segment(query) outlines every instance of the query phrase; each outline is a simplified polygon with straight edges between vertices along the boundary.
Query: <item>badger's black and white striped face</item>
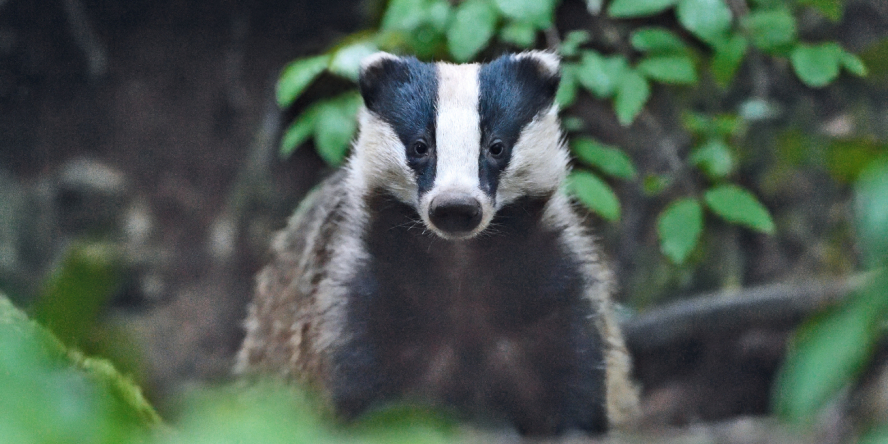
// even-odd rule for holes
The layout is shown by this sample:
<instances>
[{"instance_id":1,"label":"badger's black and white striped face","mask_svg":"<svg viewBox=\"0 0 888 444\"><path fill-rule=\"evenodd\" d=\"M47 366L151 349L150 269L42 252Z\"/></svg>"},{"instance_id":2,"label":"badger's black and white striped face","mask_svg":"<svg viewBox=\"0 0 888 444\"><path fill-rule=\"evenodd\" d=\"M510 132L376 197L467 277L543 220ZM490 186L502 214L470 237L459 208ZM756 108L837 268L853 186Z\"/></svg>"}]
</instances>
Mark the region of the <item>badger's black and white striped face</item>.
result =
<instances>
[{"instance_id":1,"label":"badger's black and white striped face","mask_svg":"<svg viewBox=\"0 0 888 444\"><path fill-rule=\"evenodd\" d=\"M500 58L488 64L429 64L384 53L375 54L364 61L359 81L366 108L360 114L360 133L350 168L356 169L365 189L384 189L415 208L426 226L445 239L470 238L485 230L499 208L524 196L549 196L560 186L567 171L568 155L563 145L554 97L559 81L558 60L552 53L530 52Z\"/></svg>"}]
</instances>

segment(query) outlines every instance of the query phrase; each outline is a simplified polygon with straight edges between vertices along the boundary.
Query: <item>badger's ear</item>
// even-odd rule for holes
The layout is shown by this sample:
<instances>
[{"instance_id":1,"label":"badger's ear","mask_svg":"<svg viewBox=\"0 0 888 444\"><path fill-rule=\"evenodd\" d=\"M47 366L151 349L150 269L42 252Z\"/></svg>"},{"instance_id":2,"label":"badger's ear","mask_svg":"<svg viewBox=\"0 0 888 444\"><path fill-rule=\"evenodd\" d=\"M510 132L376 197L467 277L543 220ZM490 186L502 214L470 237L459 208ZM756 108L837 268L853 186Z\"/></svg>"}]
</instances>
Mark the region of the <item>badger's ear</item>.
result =
<instances>
[{"instance_id":1,"label":"badger's ear","mask_svg":"<svg viewBox=\"0 0 888 444\"><path fill-rule=\"evenodd\" d=\"M407 80L407 66L408 60L386 52L378 52L364 58L361 63L359 78L359 88L366 107L372 111L376 111L376 106L381 95L392 89L396 84Z\"/></svg>"},{"instance_id":2,"label":"badger's ear","mask_svg":"<svg viewBox=\"0 0 888 444\"><path fill-rule=\"evenodd\" d=\"M528 51L513 56L513 60L517 71L517 78L522 79L526 82L531 82L537 92L546 95L550 103L554 98L560 82L560 60L558 56L552 53L543 51Z\"/></svg>"},{"instance_id":3,"label":"badger's ear","mask_svg":"<svg viewBox=\"0 0 888 444\"><path fill-rule=\"evenodd\" d=\"M532 61L536 64L539 71L545 77L560 77L560 58L554 53L543 51L529 51L514 55L517 60L525 59Z\"/></svg>"}]
</instances>

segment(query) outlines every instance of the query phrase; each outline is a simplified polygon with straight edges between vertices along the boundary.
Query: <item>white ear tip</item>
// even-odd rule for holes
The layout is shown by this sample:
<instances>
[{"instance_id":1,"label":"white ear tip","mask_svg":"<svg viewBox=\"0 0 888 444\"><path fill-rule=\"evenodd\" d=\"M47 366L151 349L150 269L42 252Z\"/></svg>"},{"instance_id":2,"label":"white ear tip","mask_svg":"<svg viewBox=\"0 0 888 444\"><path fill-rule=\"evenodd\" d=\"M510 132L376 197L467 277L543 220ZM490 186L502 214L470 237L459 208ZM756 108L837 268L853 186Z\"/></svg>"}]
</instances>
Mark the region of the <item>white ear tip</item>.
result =
<instances>
[{"instance_id":1,"label":"white ear tip","mask_svg":"<svg viewBox=\"0 0 888 444\"><path fill-rule=\"evenodd\" d=\"M529 51L515 55L516 59L528 58L534 60L542 66L547 71L550 76L555 76L559 74L560 68L560 59L555 53L544 51Z\"/></svg>"},{"instance_id":2,"label":"white ear tip","mask_svg":"<svg viewBox=\"0 0 888 444\"><path fill-rule=\"evenodd\" d=\"M367 56L362 59L360 65L362 71L385 60L399 60L399 57L390 53L382 51L377 52Z\"/></svg>"}]
</instances>

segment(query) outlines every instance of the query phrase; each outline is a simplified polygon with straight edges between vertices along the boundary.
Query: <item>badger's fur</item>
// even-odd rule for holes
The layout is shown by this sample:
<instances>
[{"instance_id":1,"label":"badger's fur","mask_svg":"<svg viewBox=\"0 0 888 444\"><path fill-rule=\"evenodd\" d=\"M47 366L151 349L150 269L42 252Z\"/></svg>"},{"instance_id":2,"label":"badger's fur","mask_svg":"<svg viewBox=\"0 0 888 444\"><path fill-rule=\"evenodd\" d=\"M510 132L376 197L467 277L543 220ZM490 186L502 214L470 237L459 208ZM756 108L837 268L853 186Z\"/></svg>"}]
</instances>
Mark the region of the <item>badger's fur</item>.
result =
<instances>
[{"instance_id":1,"label":"badger's fur","mask_svg":"<svg viewBox=\"0 0 888 444\"><path fill-rule=\"evenodd\" d=\"M544 51L505 56L485 65L428 64L379 52L363 62L359 83L365 106L359 113L360 133L346 166L311 192L273 244L273 260L258 276L258 288L246 322L247 335L238 356L237 371L282 374L318 387L342 416L353 417L373 406L395 399L417 399L451 407L472 416L512 422L524 433L550 434L573 428L598 432L628 419L636 405L636 392L629 378L629 358L610 307L611 276L562 188L569 162L553 99L559 82L559 59Z\"/></svg>"}]
</instances>

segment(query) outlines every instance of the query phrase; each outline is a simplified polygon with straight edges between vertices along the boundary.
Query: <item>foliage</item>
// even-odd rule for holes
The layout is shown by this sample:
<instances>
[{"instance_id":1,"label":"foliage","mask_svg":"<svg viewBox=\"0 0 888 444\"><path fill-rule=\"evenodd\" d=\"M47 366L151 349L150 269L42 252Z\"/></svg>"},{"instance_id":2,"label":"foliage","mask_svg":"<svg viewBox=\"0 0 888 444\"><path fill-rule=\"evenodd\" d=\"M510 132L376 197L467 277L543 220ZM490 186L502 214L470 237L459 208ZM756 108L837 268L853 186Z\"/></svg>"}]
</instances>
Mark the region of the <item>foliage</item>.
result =
<instances>
[{"instance_id":1,"label":"foliage","mask_svg":"<svg viewBox=\"0 0 888 444\"><path fill-rule=\"evenodd\" d=\"M289 107L317 77L328 71L355 80L360 57L377 49L400 53L412 53L423 59L447 59L459 62L472 60L489 48L535 48L540 31L564 35L557 49L563 59L561 83L555 101L567 110L586 93L597 100L611 100L616 118L624 126L632 125L659 86L707 88L712 80L722 88L711 92L724 95L745 59L754 52L789 61L799 80L816 89L835 81L842 69L859 76L867 74L863 61L834 42L809 43L799 39L798 18L805 7L779 0L751 2L749 12L736 17L724 0L614 0L607 5L607 17L619 20L651 17L673 11L682 30L649 25L635 28L624 37L631 50L606 53L592 47L592 37L585 29L562 32L553 27L558 0L469 0L455 4L442 0L390 0L377 31L353 36L324 54L297 60L285 68L278 86L278 104ZM657 220L662 252L674 263L684 263L700 238L696 216L677 210L692 208L676 204L696 200L724 220L769 234L775 229L767 210L750 191L730 182L739 165L733 141L745 123L739 116L686 113L685 126L697 141L684 162L702 173L713 187L696 191L697 196L676 195ZM342 163L356 128L353 117L361 103L358 94L350 93L309 105L283 135L282 154L287 155L313 137L318 154L330 165ZM570 145L581 166L591 166L598 173L584 170L572 174L567 189L594 212L611 221L619 219L620 203L610 183L596 173L622 181L637 181L638 174L632 160L618 149L581 136ZM842 14L836 2L809 0L802 3L835 20ZM664 195L678 181L665 177L651 192ZM751 119L769 111L746 112ZM694 224L675 223L691 216ZM653 176L647 174L646 185L650 185Z\"/></svg>"},{"instance_id":2,"label":"foliage","mask_svg":"<svg viewBox=\"0 0 888 444\"><path fill-rule=\"evenodd\" d=\"M62 262L44 284L33 310L35 318L49 329L67 344L81 346L91 327L95 322L100 312L119 285L120 279L120 271L118 267L120 256L111 244L81 242L72 244L67 250Z\"/></svg>"},{"instance_id":3,"label":"foliage","mask_svg":"<svg viewBox=\"0 0 888 444\"><path fill-rule=\"evenodd\" d=\"M877 159L863 172L857 184L856 203L856 215L860 244L864 250L866 262L872 273L870 283L846 303L833 310L811 319L796 332L795 343L778 377L774 393L774 403L777 412L786 418L794 420L812 420L818 411L842 389L852 383L871 359L874 347L884 334L883 324L888 318L888 159Z\"/></svg>"},{"instance_id":4,"label":"foliage","mask_svg":"<svg viewBox=\"0 0 888 444\"><path fill-rule=\"evenodd\" d=\"M169 425L165 425L137 386L106 360L88 357L73 349L68 349L46 329L30 319L0 293L0 443L21 444L43 444L77 442L92 443L136 443L159 444L192 443L349 443L412 443L431 444L453 442L452 423L438 412L420 407L401 406L380 410L348 428L322 415L323 409L316 400L295 388L268 381L195 390L185 396L179 407L180 415Z\"/></svg>"},{"instance_id":5,"label":"foliage","mask_svg":"<svg viewBox=\"0 0 888 444\"><path fill-rule=\"evenodd\" d=\"M316 399L297 389L274 381L256 381L249 385L237 384L196 391L187 395L180 408L182 412L175 425L176 431L158 440L158 444L211 443L217 444L251 442L272 444L313 443L407 443L432 444L452 442L452 424L442 416L430 410L406 406L394 407L371 414L354 425L344 426L323 415L323 407Z\"/></svg>"},{"instance_id":6,"label":"foliage","mask_svg":"<svg viewBox=\"0 0 888 444\"><path fill-rule=\"evenodd\" d=\"M74 350L69 350L48 331L27 317L0 293L0 413L0 443L51 443L74 442L106 443L139 442L144 440L152 428L160 424L160 418L143 397L140 389L124 376L118 373L108 361L86 357Z\"/></svg>"},{"instance_id":7,"label":"foliage","mask_svg":"<svg viewBox=\"0 0 888 444\"><path fill-rule=\"evenodd\" d=\"M662 240L661 247L663 253L673 261L677 263L683 262L696 246L703 228L703 218L702 207L697 200L690 198L675 200L659 215L657 227L659 236Z\"/></svg>"},{"instance_id":8,"label":"foliage","mask_svg":"<svg viewBox=\"0 0 888 444\"><path fill-rule=\"evenodd\" d=\"M620 216L620 206L618 198L607 184L596 175L586 171L575 171L570 174L567 185L568 191L574 195L585 205L606 219L611 221L618 220Z\"/></svg>"}]
</instances>

